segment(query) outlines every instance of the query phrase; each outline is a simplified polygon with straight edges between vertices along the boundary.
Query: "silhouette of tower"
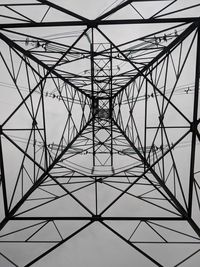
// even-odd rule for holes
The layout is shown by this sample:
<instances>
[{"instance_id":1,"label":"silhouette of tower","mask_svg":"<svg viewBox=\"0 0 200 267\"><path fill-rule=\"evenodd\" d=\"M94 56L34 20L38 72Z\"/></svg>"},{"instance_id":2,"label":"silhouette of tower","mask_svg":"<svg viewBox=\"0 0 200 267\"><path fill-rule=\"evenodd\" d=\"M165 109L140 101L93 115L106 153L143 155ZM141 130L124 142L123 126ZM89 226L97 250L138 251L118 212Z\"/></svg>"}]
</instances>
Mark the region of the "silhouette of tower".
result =
<instances>
[{"instance_id":1,"label":"silhouette of tower","mask_svg":"<svg viewBox=\"0 0 200 267\"><path fill-rule=\"evenodd\" d=\"M200 170L198 161L200 136L199 129L200 116L199 112L200 32L199 4L192 0L190 4L179 1L154 0L116 1L100 15L93 19L80 15L82 6L84 2L86 11L92 9L88 1L79 1L69 4L68 1L25 0L23 1L11 1L0 4L1 13L0 18L0 88L1 92L0 127L0 265L6 267L45 266L45 260L62 246L66 247L77 237L90 231L99 232L92 240L98 243L96 236L104 238L106 231L119 238L133 252L134 264L130 258L124 259L126 266L197 266L199 261L200 243ZM107 255L109 262L107 266L118 266L112 255ZM116 258L124 253L117 247ZM57 266L67 266L57 260ZM107 5L109 1L98 1ZM78 265L69 262L70 267ZM78 257L80 252L73 252Z\"/></svg>"}]
</instances>

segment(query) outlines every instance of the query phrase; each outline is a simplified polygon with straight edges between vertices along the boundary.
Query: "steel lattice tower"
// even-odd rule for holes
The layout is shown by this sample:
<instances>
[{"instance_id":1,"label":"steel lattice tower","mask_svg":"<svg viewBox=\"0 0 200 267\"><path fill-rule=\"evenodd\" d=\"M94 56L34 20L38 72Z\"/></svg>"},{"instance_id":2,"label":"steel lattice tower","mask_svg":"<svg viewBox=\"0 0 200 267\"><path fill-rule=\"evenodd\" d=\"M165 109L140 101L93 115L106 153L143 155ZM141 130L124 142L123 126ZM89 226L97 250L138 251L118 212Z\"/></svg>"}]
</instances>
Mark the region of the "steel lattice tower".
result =
<instances>
[{"instance_id":1,"label":"steel lattice tower","mask_svg":"<svg viewBox=\"0 0 200 267\"><path fill-rule=\"evenodd\" d=\"M135 0L115 1L107 10L92 20L85 17L73 6L86 4L85 9L91 10L90 1L71 1L21 0L0 2L0 88L1 92L0 119L0 258L0 267L45 266L45 260L62 247L66 249L66 260L68 256L67 247L85 233L85 240L91 228L94 236L91 240L98 243L97 236L104 238L109 232L127 246L133 255L133 261L129 258L122 264L117 265L111 255L107 266L186 266L197 266L200 258L200 181L199 148L200 136L199 127L200 117L199 108L200 44L200 1L168 0ZM63 264L57 259L57 266L78 266L70 262ZM124 254L117 248L116 255ZM107 5L109 1L96 2Z\"/></svg>"}]
</instances>

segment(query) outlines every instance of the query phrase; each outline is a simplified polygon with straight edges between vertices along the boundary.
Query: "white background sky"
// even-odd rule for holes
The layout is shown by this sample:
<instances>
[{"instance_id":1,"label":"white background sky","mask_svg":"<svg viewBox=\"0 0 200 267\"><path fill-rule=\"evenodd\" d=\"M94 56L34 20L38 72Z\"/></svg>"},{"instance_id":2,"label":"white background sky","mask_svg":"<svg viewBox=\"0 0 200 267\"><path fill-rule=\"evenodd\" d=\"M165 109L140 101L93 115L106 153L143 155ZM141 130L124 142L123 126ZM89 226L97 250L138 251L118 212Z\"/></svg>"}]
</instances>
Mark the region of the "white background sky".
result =
<instances>
[{"instance_id":1,"label":"white background sky","mask_svg":"<svg viewBox=\"0 0 200 267\"><path fill-rule=\"evenodd\" d=\"M49 255L33 265L37 267L55 266L62 267L89 267L93 266L98 267L106 266L145 267L155 266L132 248L100 224L96 222L65 244ZM117 45L169 27L169 25L160 25L100 26L101 30ZM90 19L94 19L104 11L117 5L120 1L71 0L67 1L62 0L53 2ZM174 245L164 248L164 244L158 247L137 245L149 253L155 253L158 260L166 267L172 267L182 259L198 249L200 245L184 245L180 248ZM47 114L48 138L49 143L56 142L60 137L60 133L63 129L64 123L68 114L61 103L51 98L46 98L45 102ZM17 93L5 67L1 66L0 84L1 96L0 121L3 122L21 100ZM22 154L5 140L3 142L7 189L10 198L22 159ZM133 198L125 197L107 213L107 215L132 216L136 215L141 216L152 214L160 215L159 211L153 209L150 211L148 205L140 206L141 202ZM34 245L6 244L0 243L0 250L21 267L41 249L43 245ZM40 38L66 37L55 41L71 45L77 36L69 37L69 32L76 31L82 31L84 27L59 27L61 28L29 29L15 29L20 33L30 34ZM40 214L76 215L85 214L69 197L59 202L30 214ZM190 147L186 146L173 151L184 189L188 187L189 166L190 158ZM194 84L194 73L196 53L196 45L193 45L189 58L177 87L189 84ZM173 102L188 118L192 119L193 94L186 95L182 89L181 95L175 94ZM134 7L147 19L161 8L171 1L157 1L150 3L135 3ZM6 127L28 127L30 123L30 117L25 108L21 108L19 112L9 121ZM101 209L105 208L120 192L99 184L99 196ZM81 191L75 195L85 203L89 208L94 209L94 185ZM138 223L114 222L110 225L128 239ZM108 19L115 19L140 18L132 7L128 6ZM85 223L73 222L64 223L56 222L64 236L72 232ZM144 102L138 102L134 115L142 137L144 108ZM46 8L32 10L24 7L20 9L23 14L37 21L41 20ZM158 119L158 112L156 108L155 99L149 99L149 117L148 121L151 125L157 125ZM169 108L166 121L168 125L181 124L188 125L174 110ZM67 72L82 73L91 66L84 60L78 64L72 64L66 67ZM51 21L72 20L69 16L50 10L44 21ZM50 234L56 238L55 229L51 224L40 232L40 238L48 239ZM84 167L91 167L90 157L76 156L74 161ZM193 16L199 16L199 6L198 8L172 15L170 17ZM27 80L24 76L25 67L23 66L19 76L19 86L27 89ZM141 226L138 238L154 238L145 226ZM196 267L199 261L199 253L189 261L181 266L185 267ZM1 52L10 64L8 47L4 42L0 41ZM175 142L183 132L180 130L168 132L171 142ZM179 0L169 11L188 6L188 1ZM171 228L184 229L188 234L192 234L191 229L184 224L176 225L170 224ZM187 51L193 36L193 34L183 43L183 58ZM169 92L174 84L175 74L170 70L171 76L168 80L167 85ZM119 156L116 160L116 166L127 164L130 160ZM83 38L77 45L89 50L89 44L87 38ZM78 109L76 105L73 109L75 124L79 125L80 118L77 114ZM97 31L95 35L95 42L107 42ZM53 82L49 81L45 89L48 93L55 89ZM0 266L5 267L13 266L0 256ZM8 224L6 231L14 231L20 224ZM16 70L20 63L18 56L13 52ZM7 18L0 17L0 24L14 22ZM10 15L9 11L0 6L0 14ZM166 169L170 169L171 159L166 156ZM8 38L15 39L16 35L2 31ZM178 49L172 54L177 67ZM34 94L32 100L38 103L40 94ZM122 116L125 122L128 110L124 107ZM130 193L134 194L145 189L138 187ZM27 161L26 166L31 174L32 164ZM27 138L26 134L13 132L20 137ZM173 240L173 234L166 231L166 235ZM129 64L121 66L126 70L131 68ZM36 82L32 76L31 87L35 86ZM199 4L199 1L191 0L191 5ZM162 87L164 76L162 76L159 86ZM21 148L25 148L26 143L19 143ZM16 238L22 239L23 234L19 233ZM149 135L150 145L154 136ZM20 192L15 199L16 203L20 197ZM191 136L184 141L191 142ZM194 171L199 171L197 163ZM13 0L9 2L16 3L20 2ZM8 2L0 1L0 5ZM149 93L153 92L150 85ZM168 187L174 188L169 182ZM24 41L24 36L18 38ZM3 210L1 206L1 213L3 218ZM27 181L27 188L31 185ZM56 187L54 192L60 190ZM182 32L182 26L178 31ZM200 150L197 145L197 153ZM25 208L30 205L26 203ZM176 248L176 255L173 253ZM35 67L36 63L31 63ZM24 91L24 96L28 93ZM170 30L166 33L171 34ZM145 93L143 88L141 92ZM159 143L159 137L156 142ZM27 1L19 1L26 3Z\"/></svg>"}]
</instances>

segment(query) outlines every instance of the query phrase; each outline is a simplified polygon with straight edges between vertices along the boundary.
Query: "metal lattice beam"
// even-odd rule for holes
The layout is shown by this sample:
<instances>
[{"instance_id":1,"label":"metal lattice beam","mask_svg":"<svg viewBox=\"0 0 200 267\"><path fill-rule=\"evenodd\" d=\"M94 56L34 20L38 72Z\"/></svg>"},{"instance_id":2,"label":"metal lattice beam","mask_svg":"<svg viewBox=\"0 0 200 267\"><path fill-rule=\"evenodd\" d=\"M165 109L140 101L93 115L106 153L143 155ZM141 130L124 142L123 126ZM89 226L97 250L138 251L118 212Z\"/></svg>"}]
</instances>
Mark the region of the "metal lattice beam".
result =
<instances>
[{"instance_id":1,"label":"metal lattice beam","mask_svg":"<svg viewBox=\"0 0 200 267\"><path fill-rule=\"evenodd\" d=\"M34 266L56 249L73 241L73 237L79 237L83 231L88 231L97 225L108 231L131 247L138 266L182 266L186 263L196 267L199 261L200 229L200 182L198 161L200 136L199 131L199 86L200 56L199 52L200 30L199 5L193 0L189 6L181 0L167 1L155 0L114 2L103 13L92 18L88 18L66 4L62 6L53 1L35 0L0 4L2 11L0 17L0 66L2 74L0 78L1 101L0 114L0 199L1 203L0 216L0 265L23 267ZM97 231L98 238L104 237L103 232ZM173 248L169 258L166 254ZM152 10L145 11L151 5Z\"/></svg>"}]
</instances>

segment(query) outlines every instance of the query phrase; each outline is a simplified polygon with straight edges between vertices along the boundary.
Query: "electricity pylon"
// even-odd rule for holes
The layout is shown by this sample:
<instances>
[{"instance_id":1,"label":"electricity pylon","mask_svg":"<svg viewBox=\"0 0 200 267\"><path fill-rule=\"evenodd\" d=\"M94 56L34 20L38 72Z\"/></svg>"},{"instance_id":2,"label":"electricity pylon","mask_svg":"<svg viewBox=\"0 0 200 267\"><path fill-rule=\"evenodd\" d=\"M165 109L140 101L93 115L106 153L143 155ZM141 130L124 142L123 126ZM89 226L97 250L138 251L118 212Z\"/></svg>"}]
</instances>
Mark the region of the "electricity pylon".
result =
<instances>
[{"instance_id":1,"label":"electricity pylon","mask_svg":"<svg viewBox=\"0 0 200 267\"><path fill-rule=\"evenodd\" d=\"M0 52L1 72L0 85L1 93L0 150L0 195L1 199L0 246L0 266L33 266L59 247L69 242L87 228L97 223L115 235L132 248L138 266L197 266L199 261L200 243L200 189L198 156L200 139L199 122L200 31L199 5L190 0L190 5L181 0L177 1L134 1L126 0L119 4L115 3L101 15L94 19L89 19L71 10L67 3L61 7L55 1L35 0L30 1L12 1L0 4Z\"/></svg>"}]
</instances>

